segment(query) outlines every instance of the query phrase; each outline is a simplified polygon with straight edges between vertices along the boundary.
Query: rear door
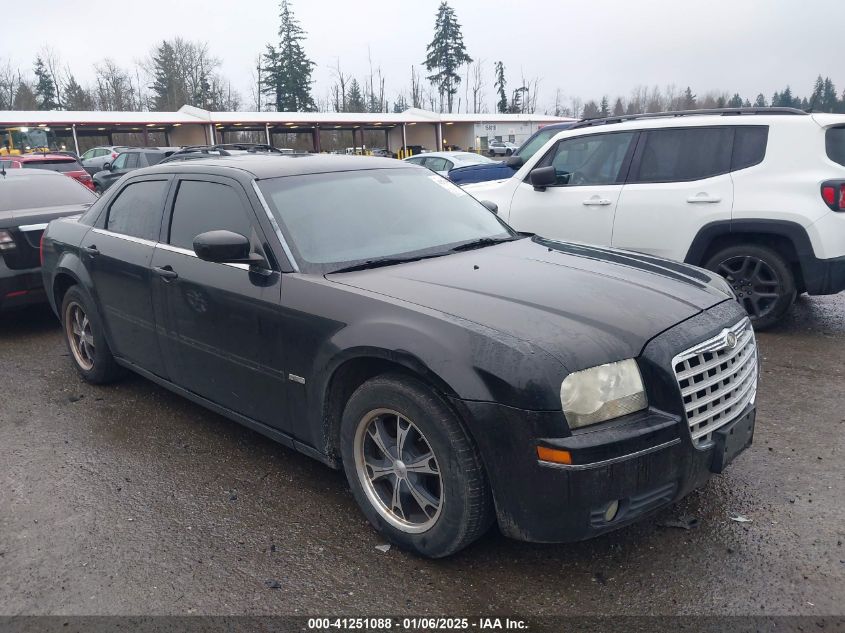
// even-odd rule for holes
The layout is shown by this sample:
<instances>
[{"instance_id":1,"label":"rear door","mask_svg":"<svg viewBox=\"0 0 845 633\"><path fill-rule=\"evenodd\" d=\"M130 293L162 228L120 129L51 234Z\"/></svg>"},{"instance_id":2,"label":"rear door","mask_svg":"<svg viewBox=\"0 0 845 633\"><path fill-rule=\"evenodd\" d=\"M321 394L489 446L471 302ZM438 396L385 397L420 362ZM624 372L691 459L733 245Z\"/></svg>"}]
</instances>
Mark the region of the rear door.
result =
<instances>
[{"instance_id":1,"label":"rear door","mask_svg":"<svg viewBox=\"0 0 845 633\"><path fill-rule=\"evenodd\" d=\"M200 260L193 251L193 240L198 234L213 230L229 230L251 238L254 252L269 256L266 241L244 189L238 182L227 178L191 175L180 178L162 243L157 246L152 263L157 310L166 324L161 333L163 347L168 351L167 360L177 384L215 403L268 425L289 431L285 407L287 386L284 371L283 331L280 318L281 274L277 269L254 273L246 264L222 264Z\"/></svg>"},{"instance_id":2,"label":"rear door","mask_svg":"<svg viewBox=\"0 0 845 633\"><path fill-rule=\"evenodd\" d=\"M87 233L81 244L81 256L92 278L97 301L115 354L150 372L163 377L168 377L159 347L152 304L150 268L154 247L159 237L165 198L172 179L168 176L150 176L134 179L122 185L120 190L111 200L102 223Z\"/></svg>"},{"instance_id":3,"label":"rear door","mask_svg":"<svg viewBox=\"0 0 845 633\"><path fill-rule=\"evenodd\" d=\"M628 182L622 190L614 222L612 246L682 261L700 228L711 222L730 220L733 201L733 183L730 175L734 128L728 126L651 129L643 131L633 161Z\"/></svg>"},{"instance_id":4,"label":"rear door","mask_svg":"<svg viewBox=\"0 0 845 633\"><path fill-rule=\"evenodd\" d=\"M638 132L601 133L563 139L555 144L534 168L554 166L557 178L556 184L537 191L527 179L518 185L511 203L509 223L518 230L531 232L554 239L602 245L611 245L614 213L633 152Z\"/></svg>"}]
</instances>

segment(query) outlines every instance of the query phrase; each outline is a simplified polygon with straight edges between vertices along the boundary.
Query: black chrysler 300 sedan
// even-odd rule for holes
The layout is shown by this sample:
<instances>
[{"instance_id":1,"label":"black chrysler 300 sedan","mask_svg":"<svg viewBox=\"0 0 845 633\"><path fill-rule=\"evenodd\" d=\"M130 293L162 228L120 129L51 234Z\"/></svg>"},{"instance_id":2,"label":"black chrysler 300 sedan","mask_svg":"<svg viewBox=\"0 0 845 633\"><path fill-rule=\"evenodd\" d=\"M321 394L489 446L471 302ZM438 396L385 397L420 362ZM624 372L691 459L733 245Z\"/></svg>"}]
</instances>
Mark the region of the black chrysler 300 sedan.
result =
<instances>
[{"instance_id":1,"label":"black chrysler 300 sedan","mask_svg":"<svg viewBox=\"0 0 845 633\"><path fill-rule=\"evenodd\" d=\"M168 164L135 171L109 190L81 219L52 221L43 239L44 282L63 327L73 362L83 377L95 384L113 380L127 368L234 420L345 471L356 499L370 522L394 542L431 557L445 556L471 543L496 520L504 533L516 538L543 542L580 540L620 527L680 498L720 471L752 441L758 366L754 331L724 281L706 271L661 259L520 235L460 188L425 169L383 158L243 156Z\"/></svg>"}]
</instances>

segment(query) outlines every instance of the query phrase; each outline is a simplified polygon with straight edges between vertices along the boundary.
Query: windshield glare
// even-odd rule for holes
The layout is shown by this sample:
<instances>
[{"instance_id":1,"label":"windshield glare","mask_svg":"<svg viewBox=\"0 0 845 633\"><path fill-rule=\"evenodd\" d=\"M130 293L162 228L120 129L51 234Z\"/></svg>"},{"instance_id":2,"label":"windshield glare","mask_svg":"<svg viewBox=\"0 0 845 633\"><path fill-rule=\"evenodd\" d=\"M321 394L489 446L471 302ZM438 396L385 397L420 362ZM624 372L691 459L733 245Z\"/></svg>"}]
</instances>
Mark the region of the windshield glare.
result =
<instances>
[{"instance_id":1,"label":"windshield glare","mask_svg":"<svg viewBox=\"0 0 845 633\"><path fill-rule=\"evenodd\" d=\"M484 238L506 239L516 235L502 221L459 187L425 169L410 167L405 169L379 169L283 177L262 181L258 183L298 262L306 264L317 271L326 272L376 259L426 256L449 252L454 246Z\"/></svg>"}]
</instances>

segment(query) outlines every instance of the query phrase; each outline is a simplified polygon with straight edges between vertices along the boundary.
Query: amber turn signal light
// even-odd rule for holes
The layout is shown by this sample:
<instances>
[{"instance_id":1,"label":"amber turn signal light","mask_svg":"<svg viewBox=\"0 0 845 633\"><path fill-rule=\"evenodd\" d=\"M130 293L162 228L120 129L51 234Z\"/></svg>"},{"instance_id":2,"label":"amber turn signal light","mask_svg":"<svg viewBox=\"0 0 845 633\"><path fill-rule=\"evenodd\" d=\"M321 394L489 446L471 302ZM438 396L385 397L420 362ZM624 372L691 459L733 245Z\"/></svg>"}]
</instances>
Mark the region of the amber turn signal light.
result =
<instances>
[{"instance_id":1,"label":"amber turn signal light","mask_svg":"<svg viewBox=\"0 0 845 633\"><path fill-rule=\"evenodd\" d=\"M572 465L572 458L570 452L565 450L555 449L542 446L537 446L537 452L538 458L542 461L554 463Z\"/></svg>"}]
</instances>

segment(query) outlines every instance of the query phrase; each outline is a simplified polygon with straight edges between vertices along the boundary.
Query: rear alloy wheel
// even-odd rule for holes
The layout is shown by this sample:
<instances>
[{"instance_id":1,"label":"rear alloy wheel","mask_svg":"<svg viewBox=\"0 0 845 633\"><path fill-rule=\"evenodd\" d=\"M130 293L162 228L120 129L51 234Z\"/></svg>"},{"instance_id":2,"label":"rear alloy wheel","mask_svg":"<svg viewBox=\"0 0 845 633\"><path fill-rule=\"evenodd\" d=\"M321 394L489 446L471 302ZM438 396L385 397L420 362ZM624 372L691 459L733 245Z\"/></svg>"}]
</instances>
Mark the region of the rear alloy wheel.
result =
<instances>
[{"instance_id":1,"label":"rear alloy wheel","mask_svg":"<svg viewBox=\"0 0 845 633\"><path fill-rule=\"evenodd\" d=\"M447 556L469 545L488 529L493 519L492 496L478 450L455 414L437 394L416 379L400 375L385 375L368 380L351 395L343 414L340 440L344 469L353 495L370 523L393 543L422 555L434 558Z\"/></svg>"},{"instance_id":2,"label":"rear alloy wheel","mask_svg":"<svg viewBox=\"0 0 845 633\"><path fill-rule=\"evenodd\" d=\"M727 248L715 254L704 267L721 275L730 283L736 294L739 302L745 309L756 329L765 329L779 320L792 305L796 296L796 288L794 276L787 262L775 251L766 247L754 245L742 245Z\"/></svg>"},{"instance_id":3,"label":"rear alloy wheel","mask_svg":"<svg viewBox=\"0 0 845 633\"><path fill-rule=\"evenodd\" d=\"M67 346L75 366L84 379L92 383L99 384L111 382L124 374L124 370L115 361L104 335L99 317L90 299L78 286L72 286L64 295L61 310L62 323Z\"/></svg>"}]
</instances>

